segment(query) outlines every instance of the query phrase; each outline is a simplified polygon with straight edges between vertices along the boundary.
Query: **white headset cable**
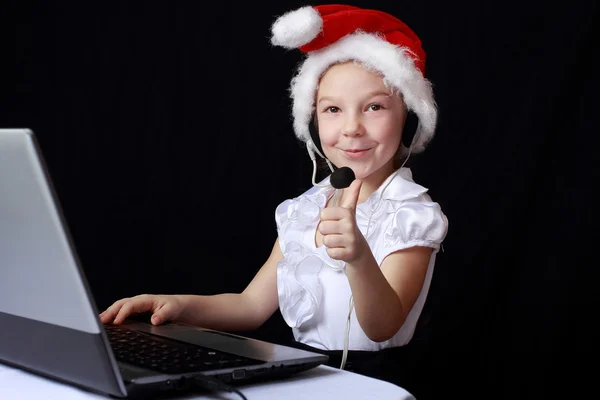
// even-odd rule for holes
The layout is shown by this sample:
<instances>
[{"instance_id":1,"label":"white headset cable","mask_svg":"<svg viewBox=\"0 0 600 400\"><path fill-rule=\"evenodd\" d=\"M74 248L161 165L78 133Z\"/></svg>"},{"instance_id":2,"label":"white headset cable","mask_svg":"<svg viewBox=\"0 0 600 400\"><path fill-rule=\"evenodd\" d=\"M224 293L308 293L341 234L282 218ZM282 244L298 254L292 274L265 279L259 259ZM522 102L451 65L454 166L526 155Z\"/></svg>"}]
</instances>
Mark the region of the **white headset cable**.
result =
<instances>
[{"instance_id":1,"label":"white headset cable","mask_svg":"<svg viewBox=\"0 0 600 400\"><path fill-rule=\"evenodd\" d=\"M352 313L354 305L353 297L351 294L349 304L349 310L346 325L345 337L344 342L344 346L340 368L344 370L348 354L349 340L350 326ZM392 178L389 179L387 183L384 187L381 193L380 198L375 209L371 213L367 225L367 229L365 235L365 239L367 238L369 233L370 227L370 222L372 217L379 207L385 191L389 185L393 180L395 175L402 169L408 160L411 154L412 144L408 150L408 154L406 158L399 169L394 172ZM346 269L343 270L347 277Z\"/></svg>"},{"instance_id":2,"label":"white headset cable","mask_svg":"<svg viewBox=\"0 0 600 400\"><path fill-rule=\"evenodd\" d=\"M312 180L312 185L320 187L328 187L332 185L328 184L320 184L316 182L316 173L317 169L316 160L316 156L315 151L321 157L325 160L328 165L331 172L333 173L334 169L331 163L315 146L311 141L307 141L307 151L309 155L313 165Z\"/></svg>"}]
</instances>

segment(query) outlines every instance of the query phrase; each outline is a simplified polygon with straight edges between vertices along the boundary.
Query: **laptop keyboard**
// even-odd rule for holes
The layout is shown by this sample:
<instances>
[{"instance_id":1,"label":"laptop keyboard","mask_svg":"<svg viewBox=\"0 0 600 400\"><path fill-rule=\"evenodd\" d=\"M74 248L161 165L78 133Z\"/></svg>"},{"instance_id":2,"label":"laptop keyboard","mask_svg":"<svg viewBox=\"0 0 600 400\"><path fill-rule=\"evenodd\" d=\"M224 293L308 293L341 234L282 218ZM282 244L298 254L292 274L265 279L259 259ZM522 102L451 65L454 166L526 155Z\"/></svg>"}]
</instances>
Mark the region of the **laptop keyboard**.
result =
<instances>
[{"instance_id":1,"label":"laptop keyboard","mask_svg":"<svg viewBox=\"0 0 600 400\"><path fill-rule=\"evenodd\" d=\"M107 325L105 329L117 360L126 363L167 374L176 374L228 368L236 368L251 365L260 364L261 362L224 352L166 339L149 334L117 326Z\"/></svg>"}]
</instances>

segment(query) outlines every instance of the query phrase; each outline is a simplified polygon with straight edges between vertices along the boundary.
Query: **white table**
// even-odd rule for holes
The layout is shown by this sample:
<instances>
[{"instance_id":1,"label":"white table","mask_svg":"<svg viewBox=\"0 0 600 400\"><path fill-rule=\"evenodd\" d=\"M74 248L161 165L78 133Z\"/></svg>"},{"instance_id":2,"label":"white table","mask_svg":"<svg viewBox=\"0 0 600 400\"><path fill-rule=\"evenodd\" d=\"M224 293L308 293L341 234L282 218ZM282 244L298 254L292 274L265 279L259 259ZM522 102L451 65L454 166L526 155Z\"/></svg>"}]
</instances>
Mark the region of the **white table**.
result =
<instances>
[{"instance_id":1,"label":"white table","mask_svg":"<svg viewBox=\"0 0 600 400\"><path fill-rule=\"evenodd\" d=\"M393 400L416 400L411 394L402 388L387 382L374 379L353 373L325 366L322 366L300 373L283 381L270 382L243 386L239 388L248 400L290 399L307 400L330 399ZM20 400L25 399L54 400L106 400L112 398L89 392L1 364L0 365L0 399ZM238 400L242 399L237 394L220 392L215 394L181 396L177 399L194 400Z\"/></svg>"}]
</instances>

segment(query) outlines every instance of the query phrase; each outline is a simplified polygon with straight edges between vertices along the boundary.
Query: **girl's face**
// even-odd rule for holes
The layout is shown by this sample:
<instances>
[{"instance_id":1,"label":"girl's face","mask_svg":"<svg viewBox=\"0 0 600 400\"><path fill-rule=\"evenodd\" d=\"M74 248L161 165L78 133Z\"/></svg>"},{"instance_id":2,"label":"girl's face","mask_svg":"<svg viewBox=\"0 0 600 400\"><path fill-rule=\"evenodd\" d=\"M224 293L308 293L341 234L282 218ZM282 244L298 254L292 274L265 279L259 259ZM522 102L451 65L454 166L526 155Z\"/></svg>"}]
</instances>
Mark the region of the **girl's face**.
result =
<instances>
[{"instance_id":1,"label":"girl's face","mask_svg":"<svg viewBox=\"0 0 600 400\"><path fill-rule=\"evenodd\" d=\"M381 76L365 69L361 66L352 62L331 66L321 79L316 100L316 108L318 123L318 130L322 147L327 158L338 167L347 166L353 170L357 178L376 187L380 185L394 170L393 160L401 142L401 136L406 117L406 109L402 99L386 87Z\"/></svg>"}]
</instances>

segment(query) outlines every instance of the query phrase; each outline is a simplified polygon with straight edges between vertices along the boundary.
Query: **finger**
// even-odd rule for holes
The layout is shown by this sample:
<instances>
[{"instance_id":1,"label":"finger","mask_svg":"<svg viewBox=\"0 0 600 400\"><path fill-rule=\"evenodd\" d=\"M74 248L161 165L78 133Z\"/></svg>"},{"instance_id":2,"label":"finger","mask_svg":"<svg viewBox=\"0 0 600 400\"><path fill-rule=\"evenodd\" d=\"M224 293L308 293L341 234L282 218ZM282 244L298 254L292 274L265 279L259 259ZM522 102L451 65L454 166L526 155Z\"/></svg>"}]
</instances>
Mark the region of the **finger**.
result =
<instances>
[{"instance_id":1,"label":"finger","mask_svg":"<svg viewBox=\"0 0 600 400\"><path fill-rule=\"evenodd\" d=\"M323 235L339 234L342 235L348 234L352 235L355 230L355 226L351 215L347 215L349 217L338 220L321 221L318 226L319 232Z\"/></svg>"},{"instance_id":2,"label":"finger","mask_svg":"<svg viewBox=\"0 0 600 400\"><path fill-rule=\"evenodd\" d=\"M129 316L136 313L138 314L144 312L151 311L153 307L153 302L150 298L142 296L134 298L124 304L119 311L114 319L114 324L120 324Z\"/></svg>"},{"instance_id":3,"label":"finger","mask_svg":"<svg viewBox=\"0 0 600 400\"><path fill-rule=\"evenodd\" d=\"M323 245L327 248L344 248L344 236L339 234L328 234L323 237Z\"/></svg>"},{"instance_id":4,"label":"finger","mask_svg":"<svg viewBox=\"0 0 600 400\"><path fill-rule=\"evenodd\" d=\"M353 215L348 209L339 207L329 207L322 210L320 214L320 221L334 221L341 220Z\"/></svg>"},{"instance_id":5,"label":"finger","mask_svg":"<svg viewBox=\"0 0 600 400\"><path fill-rule=\"evenodd\" d=\"M334 259L335 260L341 260L343 261L346 257L347 252L346 248L342 247L335 247L329 248L329 246L326 250L330 258Z\"/></svg>"},{"instance_id":6,"label":"finger","mask_svg":"<svg viewBox=\"0 0 600 400\"><path fill-rule=\"evenodd\" d=\"M114 303L103 312L100 314L100 318L103 324L104 323L109 323L113 322L114 318L117 314L118 312L121 308L123 304L124 304L131 299L128 298L124 298L119 300Z\"/></svg>"},{"instance_id":7,"label":"finger","mask_svg":"<svg viewBox=\"0 0 600 400\"><path fill-rule=\"evenodd\" d=\"M355 211L356 208L362 184L362 180L355 180L345 191L344 195L342 200L341 207Z\"/></svg>"},{"instance_id":8,"label":"finger","mask_svg":"<svg viewBox=\"0 0 600 400\"><path fill-rule=\"evenodd\" d=\"M337 234L341 233L340 228L340 222L337 220L328 220L324 221L321 221L318 226L319 232L323 235Z\"/></svg>"},{"instance_id":9,"label":"finger","mask_svg":"<svg viewBox=\"0 0 600 400\"><path fill-rule=\"evenodd\" d=\"M115 313L109 313L109 311L107 310L100 314L99 317L102 323L105 324L111 323L113 320Z\"/></svg>"}]
</instances>

